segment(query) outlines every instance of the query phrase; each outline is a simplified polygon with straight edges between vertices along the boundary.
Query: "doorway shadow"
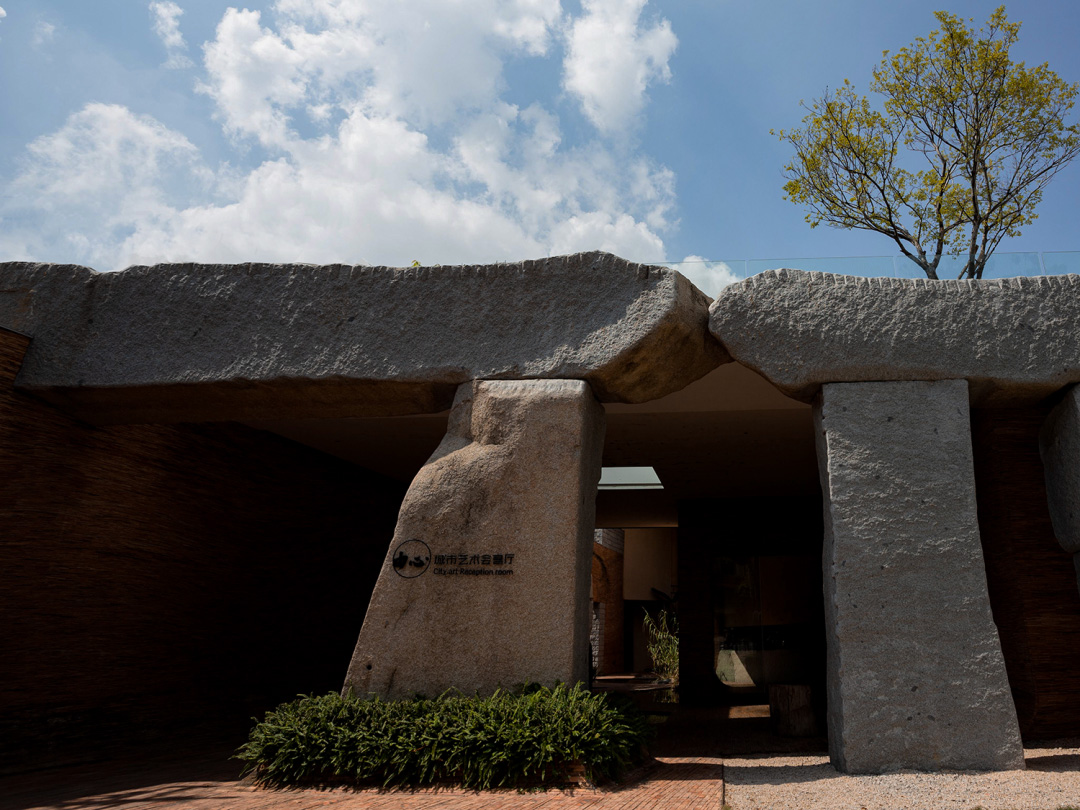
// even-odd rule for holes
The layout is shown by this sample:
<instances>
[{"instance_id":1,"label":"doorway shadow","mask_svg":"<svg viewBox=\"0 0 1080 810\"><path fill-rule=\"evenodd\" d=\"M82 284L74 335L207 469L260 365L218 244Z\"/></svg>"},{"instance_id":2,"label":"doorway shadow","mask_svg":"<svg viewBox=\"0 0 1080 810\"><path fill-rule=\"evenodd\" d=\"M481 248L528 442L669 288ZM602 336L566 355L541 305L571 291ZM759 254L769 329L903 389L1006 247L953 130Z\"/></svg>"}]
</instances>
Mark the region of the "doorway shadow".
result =
<instances>
[{"instance_id":1,"label":"doorway shadow","mask_svg":"<svg viewBox=\"0 0 1080 810\"><path fill-rule=\"evenodd\" d=\"M828 745L826 737L782 737L775 734L767 706L720 706L700 707L679 705L657 728L655 747L657 756L701 757L723 757L758 754L812 754L827 755Z\"/></svg>"}]
</instances>

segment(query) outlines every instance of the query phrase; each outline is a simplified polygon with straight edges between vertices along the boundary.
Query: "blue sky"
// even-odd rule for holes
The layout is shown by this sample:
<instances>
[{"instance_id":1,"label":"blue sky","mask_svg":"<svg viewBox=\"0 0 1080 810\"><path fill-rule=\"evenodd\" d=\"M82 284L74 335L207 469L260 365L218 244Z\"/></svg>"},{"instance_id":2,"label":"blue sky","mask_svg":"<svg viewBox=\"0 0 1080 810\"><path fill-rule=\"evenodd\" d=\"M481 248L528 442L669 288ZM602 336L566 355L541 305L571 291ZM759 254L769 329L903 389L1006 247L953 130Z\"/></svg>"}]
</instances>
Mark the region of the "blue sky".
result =
<instances>
[{"instance_id":1,"label":"blue sky","mask_svg":"<svg viewBox=\"0 0 1080 810\"><path fill-rule=\"evenodd\" d=\"M214 0L0 0L0 258L79 263L105 270L158 261L294 261L392 264L489 262L602 248L639 261L893 255L895 246L879 235L806 226L801 209L783 200L781 169L789 150L768 132L800 121L800 103L849 78L863 91L883 50L898 48L933 30L939 2L639 0L283 0L234 5ZM1080 5L1070 0L1030 0L1009 10L1024 25L1013 58L1048 65L1068 81L1080 81ZM1080 250L1075 222L1080 196L1080 162L1063 171L1049 187L1036 221L1001 251ZM955 2L947 10L983 23L996 2Z\"/></svg>"}]
</instances>

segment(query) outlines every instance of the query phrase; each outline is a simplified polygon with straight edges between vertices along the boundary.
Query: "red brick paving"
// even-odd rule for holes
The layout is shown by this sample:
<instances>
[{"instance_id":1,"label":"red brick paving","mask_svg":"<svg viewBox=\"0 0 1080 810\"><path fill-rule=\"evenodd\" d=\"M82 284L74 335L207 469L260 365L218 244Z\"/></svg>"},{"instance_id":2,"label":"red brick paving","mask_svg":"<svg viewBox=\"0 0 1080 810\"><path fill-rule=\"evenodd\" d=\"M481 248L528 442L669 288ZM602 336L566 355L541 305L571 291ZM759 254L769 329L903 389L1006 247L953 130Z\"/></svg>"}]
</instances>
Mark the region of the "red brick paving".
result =
<instances>
[{"instance_id":1,"label":"red brick paving","mask_svg":"<svg viewBox=\"0 0 1080 810\"><path fill-rule=\"evenodd\" d=\"M482 808L522 810L720 810L724 800L723 763L725 756L758 752L825 752L825 739L805 738L782 740L771 736L766 707L720 707L674 712L659 728L653 749L658 757L653 765L638 772L622 786L527 793L511 791L478 792L444 788L415 791L352 791L348 789L271 791L239 782L240 762L229 758L244 735L227 742L222 738L186 741L181 748L149 750L108 761L0 777L0 810L103 810L108 807L134 810L313 810L324 807L339 810L478 810Z\"/></svg>"},{"instance_id":2,"label":"red brick paving","mask_svg":"<svg viewBox=\"0 0 1080 810\"><path fill-rule=\"evenodd\" d=\"M712 757L662 757L627 785L610 788L580 788L529 793L510 791L477 792L443 788L414 791L295 790L279 791L260 789L231 778L175 779L164 766L159 777L152 772L127 773L126 780L136 786L116 787L126 776L106 767L96 772L93 766L24 776L0 784L0 806L8 810L100 810L111 807L132 810L307 810L330 807L339 810L476 810L483 807L504 810L709 810L719 810L723 802L722 760Z\"/></svg>"}]
</instances>

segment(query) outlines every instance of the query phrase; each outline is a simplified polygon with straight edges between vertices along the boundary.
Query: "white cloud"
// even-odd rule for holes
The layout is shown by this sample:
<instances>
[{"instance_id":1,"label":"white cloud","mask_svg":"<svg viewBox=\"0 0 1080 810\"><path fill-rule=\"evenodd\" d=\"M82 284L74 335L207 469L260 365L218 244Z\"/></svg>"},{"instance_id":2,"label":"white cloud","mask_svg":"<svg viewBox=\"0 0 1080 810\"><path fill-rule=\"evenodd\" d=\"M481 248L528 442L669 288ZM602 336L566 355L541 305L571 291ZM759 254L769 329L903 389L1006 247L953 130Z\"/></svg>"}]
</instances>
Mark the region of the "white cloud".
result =
<instances>
[{"instance_id":1,"label":"white cloud","mask_svg":"<svg viewBox=\"0 0 1080 810\"><path fill-rule=\"evenodd\" d=\"M727 286L742 279L723 261L709 261L700 256L692 255L687 257L681 262L670 265L687 278L710 297L714 298Z\"/></svg>"},{"instance_id":2,"label":"white cloud","mask_svg":"<svg viewBox=\"0 0 1080 810\"><path fill-rule=\"evenodd\" d=\"M307 93L320 103L360 101L381 113L406 119L420 127L443 126L467 112L488 108L503 90L503 60L510 54L542 55L547 52L562 14L559 0L408 0L280 0L275 7L278 29L265 27L261 12L228 10L217 28L216 39L205 47L209 78L202 89L215 99L224 118L235 131L256 135L265 141L279 142L287 118L268 115L270 107L282 112L294 98Z\"/></svg>"},{"instance_id":3,"label":"white cloud","mask_svg":"<svg viewBox=\"0 0 1080 810\"><path fill-rule=\"evenodd\" d=\"M179 17L184 13L181 7L170 0L155 0L149 3L149 9L153 17L153 29L165 46L168 56L164 66L171 69L180 69L192 66L192 61L186 56L187 46L179 27Z\"/></svg>"},{"instance_id":4,"label":"white cloud","mask_svg":"<svg viewBox=\"0 0 1080 810\"><path fill-rule=\"evenodd\" d=\"M255 136L266 145L282 146L289 139L287 110L305 99L307 81L302 74L304 55L295 51L277 34L260 26L260 12L229 8L218 26L216 39L204 46L205 64L210 79L200 88L216 101L219 114L230 134Z\"/></svg>"},{"instance_id":5,"label":"white cloud","mask_svg":"<svg viewBox=\"0 0 1080 810\"><path fill-rule=\"evenodd\" d=\"M52 41L55 33L55 25L45 21L40 21L35 24L31 41L32 47L40 47Z\"/></svg>"},{"instance_id":6,"label":"white cloud","mask_svg":"<svg viewBox=\"0 0 1080 810\"><path fill-rule=\"evenodd\" d=\"M89 192L97 195L107 192L119 200L133 188L148 188L157 184L165 166L172 161L189 162L196 158L196 149L185 137L166 128L150 116L137 116L123 106L91 103L78 113L73 114L57 132L37 139L27 147L28 157L26 168L10 188L15 191L37 190L54 202L65 201L76 202Z\"/></svg>"},{"instance_id":7,"label":"white cloud","mask_svg":"<svg viewBox=\"0 0 1080 810\"><path fill-rule=\"evenodd\" d=\"M0 249L9 257L51 259L50 252L74 257L109 268L117 256L117 246L134 231L176 215L175 201L185 199L189 189L205 186L212 179L199 163L197 150L187 139L148 116L136 116L123 106L95 103L72 115L58 131L35 140L28 146L20 175L6 188L8 203L3 211L6 232L0 239Z\"/></svg>"},{"instance_id":8,"label":"white cloud","mask_svg":"<svg viewBox=\"0 0 1080 810\"><path fill-rule=\"evenodd\" d=\"M583 0L584 14L572 23L568 35L568 49L564 62L564 87L580 100L584 113L600 131L608 133L621 131L633 125L644 108L647 88L652 82L669 82L671 74L668 62L677 47L677 39L667 20L661 20L647 30L640 27L640 17L647 0Z\"/></svg>"},{"instance_id":9,"label":"white cloud","mask_svg":"<svg viewBox=\"0 0 1080 810\"><path fill-rule=\"evenodd\" d=\"M520 105L505 101L507 59L535 59L556 75L562 56L564 15L556 0L281 0L269 14L231 8L222 15L213 40L203 46L205 78L199 89L211 98L223 130L239 143L256 142L263 148L246 152L248 165L208 168L185 136L122 107L88 104L55 133L35 140L8 191L0 259L16 251L46 261L84 261L104 270L160 261L294 261L386 264L488 262L603 248L639 261L661 261L674 203L673 173L623 144L616 152L601 140L565 144L559 118L543 98Z\"/></svg>"},{"instance_id":10,"label":"white cloud","mask_svg":"<svg viewBox=\"0 0 1080 810\"><path fill-rule=\"evenodd\" d=\"M560 0L510 0L497 5L494 32L533 55L545 55L548 49L552 32L560 19L562 12Z\"/></svg>"}]
</instances>

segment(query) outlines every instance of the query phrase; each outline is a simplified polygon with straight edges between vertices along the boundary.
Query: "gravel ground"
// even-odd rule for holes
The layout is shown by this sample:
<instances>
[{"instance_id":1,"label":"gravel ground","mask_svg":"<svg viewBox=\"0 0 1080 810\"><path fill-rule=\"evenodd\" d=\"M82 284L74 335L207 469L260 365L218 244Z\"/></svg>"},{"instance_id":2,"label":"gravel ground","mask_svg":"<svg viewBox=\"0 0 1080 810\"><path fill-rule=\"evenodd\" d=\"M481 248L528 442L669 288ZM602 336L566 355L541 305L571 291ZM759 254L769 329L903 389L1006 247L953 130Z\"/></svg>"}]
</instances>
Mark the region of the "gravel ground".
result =
<instances>
[{"instance_id":1,"label":"gravel ground","mask_svg":"<svg viewBox=\"0 0 1080 810\"><path fill-rule=\"evenodd\" d=\"M724 758L725 802L736 810L924 810L983 808L987 810L1056 810L1063 807L1080 807L1080 738L1033 745L1025 749L1026 770L983 773L965 772L924 773L907 771L873 776L841 775L830 766L825 755L760 755Z\"/></svg>"}]
</instances>

